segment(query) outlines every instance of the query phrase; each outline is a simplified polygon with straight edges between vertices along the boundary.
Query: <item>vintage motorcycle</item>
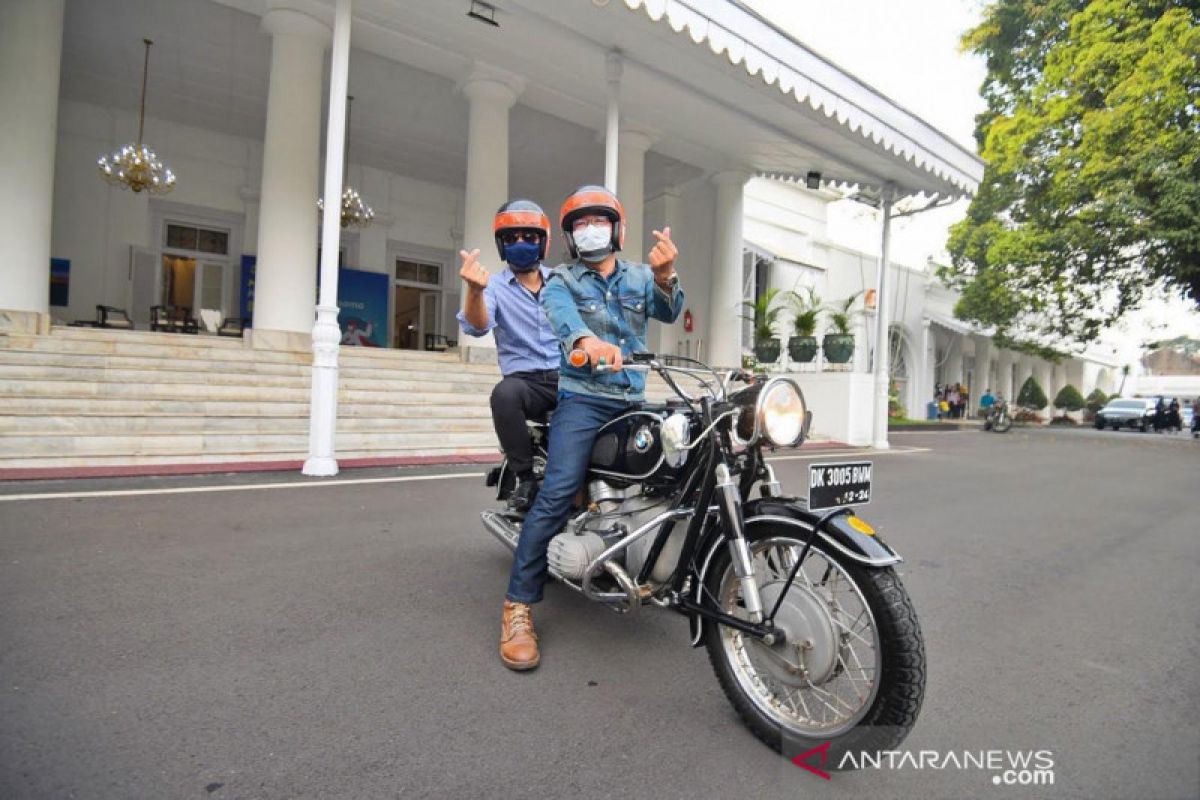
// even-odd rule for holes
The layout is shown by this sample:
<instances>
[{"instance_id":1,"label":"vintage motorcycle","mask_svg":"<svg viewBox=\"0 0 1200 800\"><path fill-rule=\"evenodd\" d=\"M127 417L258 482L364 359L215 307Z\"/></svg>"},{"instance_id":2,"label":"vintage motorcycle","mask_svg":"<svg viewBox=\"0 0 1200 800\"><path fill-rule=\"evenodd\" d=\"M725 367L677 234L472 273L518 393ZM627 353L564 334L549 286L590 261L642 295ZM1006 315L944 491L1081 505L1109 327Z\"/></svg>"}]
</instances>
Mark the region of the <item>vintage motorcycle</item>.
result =
<instances>
[{"instance_id":1,"label":"vintage motorcycle","mask_svg":"<svg viewBox=\"0 0 1200 800\"><path fill-rule=\"evenodd\" d=\"M1009 431L1012 426L1012 417L1008 407L1007 401L998 398L989 411L985 419L983 427L985 431L989 430L998 433L1004 433Z\"/></svg>"},{"instance_id":2,"label":"vintage motorcycle","mask_svg":"<svg viewBox=\"0 0 1200 800\"><path fill-rule=\"evenodd\" d=\"M918 717L924 692L925 660L923 640L914 608L893 567L902 559L849 507L814 513L803 498L785 495L763 450L800 446L812 421L801 390L792 379L715 370L693 359L635 354L626 369L657 372L675 396L665 402L646 404L605 424L594 443L583 502L548 546L549 571L556 580L615 611L632 615L647 605L669 609L688 617L692 646L705 646L721 687L748 727L765 743L788 756L831 741L840 750L892 750L904 739ZM489 509L481 514L485 528L515 551L523 515ZM488 486L499 486L498 499L504 501L514 481L503 463L488 474ZM538 425L533 433L540 449L548 432Z\"/></svg>"}]
</instances>

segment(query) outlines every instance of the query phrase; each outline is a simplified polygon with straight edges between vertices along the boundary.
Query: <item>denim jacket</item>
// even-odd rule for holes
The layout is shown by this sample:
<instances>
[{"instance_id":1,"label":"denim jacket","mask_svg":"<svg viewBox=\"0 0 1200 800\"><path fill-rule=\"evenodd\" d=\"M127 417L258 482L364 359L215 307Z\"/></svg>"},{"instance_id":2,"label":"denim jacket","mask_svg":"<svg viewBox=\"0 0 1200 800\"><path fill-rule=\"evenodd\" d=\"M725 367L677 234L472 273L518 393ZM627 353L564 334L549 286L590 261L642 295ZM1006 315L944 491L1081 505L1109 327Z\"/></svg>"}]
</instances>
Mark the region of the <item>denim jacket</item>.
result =
<instances>
[{"instance_id":1,"label":"denim jacket","mask_svg":"<svg viewBox=\"0 0 1200 800\"><path fill-rule=\"evenodd\" d=\"M623 358L646 349L647 321L652 317L666 323L674 322L683 309L685 297L682 289L676 287L670 295L658 288L649 265L617 260L614 271L606 279L582 262L560 265L554 269L542 292L542 305L561 346L559 390L602 397L638 401L644 398L645 374L623 371L594 375L589 366L577 368L568 364L567 357L575 342L586 336L594 336L621 348Z\"/></svg>"}]
</instances>

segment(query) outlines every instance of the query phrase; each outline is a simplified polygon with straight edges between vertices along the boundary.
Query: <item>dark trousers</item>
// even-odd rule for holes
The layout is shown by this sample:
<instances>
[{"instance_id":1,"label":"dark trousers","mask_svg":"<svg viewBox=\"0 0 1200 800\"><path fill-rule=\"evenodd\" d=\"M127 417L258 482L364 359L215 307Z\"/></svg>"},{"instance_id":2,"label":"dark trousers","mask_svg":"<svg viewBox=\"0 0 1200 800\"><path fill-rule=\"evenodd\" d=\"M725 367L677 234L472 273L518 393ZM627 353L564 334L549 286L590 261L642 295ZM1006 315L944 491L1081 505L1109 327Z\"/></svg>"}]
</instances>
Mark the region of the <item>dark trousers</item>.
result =
<instances>
[{"instance_id":1,"label":"dark trousers","mask_svg":"<svg viewBox=\"0 0 1200 800\"><path fill-rule=\"evenodd\" d=\"M531 472L533 464L532 447L525 420L541 419L556 406L558 386L558 374L556 370L513 373L504 377L493 389L490 400L494 425L501 447L509 462L510 467L517 476Z\"/></svg>"}]
</instances>

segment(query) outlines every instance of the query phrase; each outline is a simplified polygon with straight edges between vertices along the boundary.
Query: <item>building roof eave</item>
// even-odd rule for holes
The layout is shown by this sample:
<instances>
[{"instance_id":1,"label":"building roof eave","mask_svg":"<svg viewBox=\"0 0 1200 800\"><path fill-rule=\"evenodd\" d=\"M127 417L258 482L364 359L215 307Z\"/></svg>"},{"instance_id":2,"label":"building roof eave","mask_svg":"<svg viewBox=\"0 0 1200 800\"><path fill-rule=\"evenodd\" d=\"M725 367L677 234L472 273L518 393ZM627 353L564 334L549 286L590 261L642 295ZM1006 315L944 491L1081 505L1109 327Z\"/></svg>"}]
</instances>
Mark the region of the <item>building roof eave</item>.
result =
<instances>
[{"instance_id":1,"label":"building roof eave","mask_svg":"<svg viewBox=\"0 0 1200 800\"><path fill-rule=\"evenodd\" d=\"M793 98L795 102L819 112L846 132L857 133L861 138L965 194L974 195L982 179L984 164L977 156L910 111L811 50L740 3L729 0L623 0L631 11L641 10L653 22L667 25L677 34L686 34L696 45L706 45L714 55L724 55L733 65L741 64L749 75L759 77L764 85ZM917 191L936 193L920 186Z\"/></svg>"}]
</instances>

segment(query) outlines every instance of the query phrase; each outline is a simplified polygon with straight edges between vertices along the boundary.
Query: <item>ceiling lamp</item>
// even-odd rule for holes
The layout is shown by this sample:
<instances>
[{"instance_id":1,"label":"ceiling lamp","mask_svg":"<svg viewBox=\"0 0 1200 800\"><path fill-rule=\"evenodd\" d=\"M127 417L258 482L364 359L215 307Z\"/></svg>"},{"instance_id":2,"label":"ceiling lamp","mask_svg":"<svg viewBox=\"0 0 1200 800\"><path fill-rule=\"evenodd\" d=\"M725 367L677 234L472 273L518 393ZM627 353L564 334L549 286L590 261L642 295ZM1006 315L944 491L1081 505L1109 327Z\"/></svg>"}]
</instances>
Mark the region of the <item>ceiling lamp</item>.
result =
<instances>
[{"instance_id":1,"label":"ceiling lamp","mask_svg":"<svg viewBox=\"0 0 1200 800\"><path fill-rule=\"evenodd\" d=\"M102 177L111 184L127 187L137 194L144 190L154 194L163 194L171 191L175 186L175 174L161 162L155 152L143 143L146 91L151 40L144 39L145 53L138 135L136 144L126 144L118 150L98 160L98 167Z\"/></svg>"},{"instance_id":2,"label":"ceiling lamp","mask_svg":"<svg viewBox=\"0 0 1200 800\"><path fill-rule=\"evenodd\" d=\"M346 228L350 227L364 228L370 225L373 220L375 213L371 207L365 203L359 194L354 188L347 184L342 192L340 220L341 227ZM347 96L347 109L343 171L348 171L349 159L350 123L351 108L353 97ZM323 199L318 199L317 205L319 210L324 211Z\"/></svg>"}]
</instances>

